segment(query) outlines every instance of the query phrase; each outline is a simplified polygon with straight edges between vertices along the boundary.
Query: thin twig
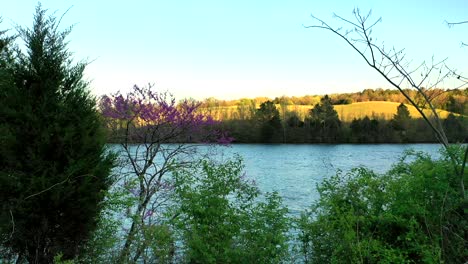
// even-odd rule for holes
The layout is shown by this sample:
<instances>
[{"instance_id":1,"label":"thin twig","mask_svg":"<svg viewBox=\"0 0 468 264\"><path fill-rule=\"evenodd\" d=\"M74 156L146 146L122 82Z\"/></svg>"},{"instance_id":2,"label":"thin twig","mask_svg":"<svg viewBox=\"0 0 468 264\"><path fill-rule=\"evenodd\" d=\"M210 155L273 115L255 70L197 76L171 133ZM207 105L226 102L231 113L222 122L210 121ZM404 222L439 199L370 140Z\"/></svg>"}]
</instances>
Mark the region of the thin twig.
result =
<instances>
[{"instance_id":1,"label":"thin twig","mask_svg":"<svg viewBox=\"0 0 468 264\"><path fill-rule=\"evenodd\" d=\"M15 231L15 223L13 215L11 208L9 211L10 213L12 225L12 230L10 235L10 239L11 239Z\"/></svg>"},{"instance_id":2,"label":"thin twig","mask_svg":"<svg viewBox=\"0 0 468 264\"><path fill-rule=\"evenodd\" d=\"M52 189L53 188L64 183L69 180L69 177L66 178L66 179L51 186L37 193L35 193L26 197L26 198L23 199L26 200L33 197L41 194Z\"/></svg>"}]
</instances>

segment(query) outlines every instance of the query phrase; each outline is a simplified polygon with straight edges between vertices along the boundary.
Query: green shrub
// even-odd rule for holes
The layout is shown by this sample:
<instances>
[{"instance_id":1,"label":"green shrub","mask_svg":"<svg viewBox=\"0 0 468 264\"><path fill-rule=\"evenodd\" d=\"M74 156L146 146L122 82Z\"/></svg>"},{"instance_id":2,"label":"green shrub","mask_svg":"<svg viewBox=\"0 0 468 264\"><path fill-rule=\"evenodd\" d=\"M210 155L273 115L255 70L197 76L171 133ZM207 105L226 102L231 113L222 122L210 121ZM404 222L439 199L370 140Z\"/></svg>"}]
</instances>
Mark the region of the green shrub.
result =
<instances>
[{"instance_id":1,"label":"green shrub","mask_svg":"<svg viewBox=\"0 0 468 264\"><path fill-rule=\"evenodd\" d=\"M442 153L442 157L436 160L422 153L408 152L387 174L379 175L365 168L358 168L345 175L340 173L323 181L318 188L320 199L297 221L299 232L299 242L304 259L309 263L463 263L467 258L466 242L467 220L463 209L466 203L460 194L460 181L446 152ZM455 148L450 150L454 156L462 157L461 149ZM465 181L467 173L463 174Z\"/></svg>"},{"instance_id":2,"label":"green shrub","mask_svg":"<svg viewBox=\"0 0 468 264\"><path fill-rule=\"evenodd\" d=\"M185 261L192 263L280 263L288 258L288 238L289 222L286 216L287 210L282 204L281 198L277 193L267 194L263 201L258 201L259 191L252 183L246 180L242 173L242 160L239 159L220 164L204 160L196 168L174 172L176 183L176 194L180 208L179 207L178 227L182 232L182 240L184 244Z\"/></svg>"}]
</instances>

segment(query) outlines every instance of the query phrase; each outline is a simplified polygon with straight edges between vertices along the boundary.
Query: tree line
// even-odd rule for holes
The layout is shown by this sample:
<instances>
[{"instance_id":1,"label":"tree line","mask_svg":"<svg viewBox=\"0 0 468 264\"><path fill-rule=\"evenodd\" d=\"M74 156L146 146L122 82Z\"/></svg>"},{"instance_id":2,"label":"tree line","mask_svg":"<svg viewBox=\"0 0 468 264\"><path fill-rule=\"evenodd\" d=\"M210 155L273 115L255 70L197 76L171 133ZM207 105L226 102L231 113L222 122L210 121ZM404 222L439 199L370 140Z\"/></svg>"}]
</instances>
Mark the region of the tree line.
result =
<instances>
[{"instance_id":1,"label":"tree line","mask_svg":"<svg viewBox=\"0 0 468 264\"><path fill-rule=\"evenodd\" d=\"M282 107L277 108L274 101L267 101L261 104L258 110L252 104L243 110L251 113L244 115L250 118L220 121L222 128L230 132L235 142L240 143L411 143L438 142L432 132L427 130L427 124L421 118L413 118L410 114L406 105L402 103L397 107L397 112L391 120L378 119L373 117L356 118L349 122L342 122L334 108L332 100L327 94L312 108L304 119L300 118L297 112L286 110ZM467 122L465 117L450 114L443 122L451 142L464 142L467 132Z\"/></svg>"},{"instance_id":2,"label":"tree line","mask_svg":"<svg viewBox=\"0 0 468 264\"><path fill-rule=\"evenodd\" d=\"M250 104L259 105L267 101L271 101L275 104L280 105L314 105L320 102L323 96L317 95L307 95L303 96L283 96L272 99L265 97L258 97L251 99L247 98L243 98L235 100L220 100L212 97L202 100L201 108L214 109L221 107L234 107L242 108ZM330 94L328 97L332 105L350 104L358 102L383 101L394 102L408 104L408 100L397 90L393 89L385 89L379 88L377 89L366 89L360 92ZM466 108L468 95L468 88L460 89L447 89L433 88L423 90L431 100L432 104L437 108L464 115L468 115L468 109ZM411 98L415 98L420 104L424 99L419 96L415 90L405 89L405 91Z\"/></svg>"}]
</instances>

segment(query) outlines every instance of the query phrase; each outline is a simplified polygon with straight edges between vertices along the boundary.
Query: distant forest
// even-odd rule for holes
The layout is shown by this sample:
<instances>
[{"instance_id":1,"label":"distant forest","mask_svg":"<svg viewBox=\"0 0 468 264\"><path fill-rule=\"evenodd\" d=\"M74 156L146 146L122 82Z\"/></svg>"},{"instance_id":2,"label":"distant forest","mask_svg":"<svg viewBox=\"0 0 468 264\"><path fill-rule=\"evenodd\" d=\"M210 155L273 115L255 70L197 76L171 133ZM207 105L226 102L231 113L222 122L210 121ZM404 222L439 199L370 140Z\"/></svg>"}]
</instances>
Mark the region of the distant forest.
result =
<instances>
[{"instance_id":1,"label":"distant forest","mask_svg":"<svg viewBox=\"0 0 468 264\"><path fill-rule=\"evenodd\" d=\"M407 104L406 100L398 90L367 89L361 92L341 94L332 94L328 96L308 95L300 97L290 97L284 96L271 99L264 97L259 97L251 99L246 98L228 101L209 98L199 102L189 100L181 101L179 105L189 102L195 106L198 113L214 118L210 125L219 131L227 141L235 143L433 143L438 142L434 134L414 107ZM468 126L466 105L468 96L468 89L461 90L457 89L453 90L431 89L426 92L432 99L433 105L440 110L438 114L450 142L459 143L467 142ZM203 130L188 132L173 140L180 142L197 142L204 141ZM115 130L110 138L109 142L118 142L116 133L124 133L120 130ZM408 91L413 97L418 101L417 95L412 91ZM424 104L419 106L424 110Z\"/></svg>"},{"instance_id":2,"label":"distant forest","mask_svg":"<svg viewBox=\"0 0 468 264\"><path fill-rule=\"evenodd\" d=\"M436 138L425 122L404 104L408 102L398 90L367 89L361 92L340 94L332 94L328 96L309 95L301 97L289 97L285 96L272 99L262 97L227 101L210 98L204 100L200 106L203 110L218 116L219 124L222 130L228 131L233 138L235 143L414 143L437 142ZM436 108L443 109L450 112L440 113L443 119L443 125L451 142L465 142L468 134L467 113L466 105L468 96L468 89L462 90L458 89L452 90L432 89L427 92ZM350 119L340 119L335 107L339 105L371 101L379 101L396 102L394 112L390 116L372 115L357 117ZM290 110L293 105L304 106L302 113ZM379 113L379 104L373 104L378 109L371 109ZM408 92L418 100L417 95L412 91Z\"/></svg>"},{"instance_id":3,"label":"distant forest","mask_svg":"<svg viewBox=\"0 0 468 264\"><path fill-rule=\"evenodd\" d=\"M320 102L323 95L307 95L303 96L283 96L272 99L265 97L247 98L243 98L235 100L221 100L211 97L202 101L201 108L226 107L249 105L253 103L257 105L267 101L271 101L275 104L282 105L315 105ZM361 92L333 94L328 95L332 105L350 104L359 102L382 101L394 102L408 104L408 102L400 91L392 89L380 89L366 89ZM468 115L468 110L466 107L468 96L468 88L464 89L459 89L447 90L435 88L424 91L431 99L432 104L437 108L464 115ZM406 90L410 97L416 99L416 102L423 102L422 98L418 98L416 91L412 90Z\"/></svg>"}]
</instances>

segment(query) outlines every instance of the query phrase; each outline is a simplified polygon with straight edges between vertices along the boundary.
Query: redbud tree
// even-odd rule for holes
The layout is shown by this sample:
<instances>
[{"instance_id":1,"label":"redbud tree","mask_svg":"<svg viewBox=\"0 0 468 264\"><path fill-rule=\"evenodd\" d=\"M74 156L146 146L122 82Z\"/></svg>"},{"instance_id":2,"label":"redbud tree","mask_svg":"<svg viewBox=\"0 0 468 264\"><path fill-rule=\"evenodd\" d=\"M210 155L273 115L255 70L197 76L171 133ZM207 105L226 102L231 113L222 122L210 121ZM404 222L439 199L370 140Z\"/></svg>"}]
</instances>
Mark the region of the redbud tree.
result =
<instances>
[{"instance_id":1,"label":"redbud tree","mask_svg":"<svg viewBox=\"0 0 468 264\"><path fill-rule=\"evenodd\" d=\"M118 176L119 188L134 198L134 202L123 216L128 225L123 232L124 240L118 255L118 262L137 261L146 257L151 238L146 231L153 229L157 226L163 226L164 222L177 216L168 216L168 209L171 205L171 198L174 188L174 181L171 175L171 171L189 167L193 164L195 155L199 153L198 143L215 143L226 144L233 140L224 133L216 129L218 123L209 116L203 114L199 110L200 103L188 100L177 102L173 96L166 92L160 93L154 91L153 86L142 87L134 86L132 91L126 94L118 93L111 96L101 97L100 108L111 134L111 140L119 145L120 157L120 170Z\"/></svg>"}]
</instances>

